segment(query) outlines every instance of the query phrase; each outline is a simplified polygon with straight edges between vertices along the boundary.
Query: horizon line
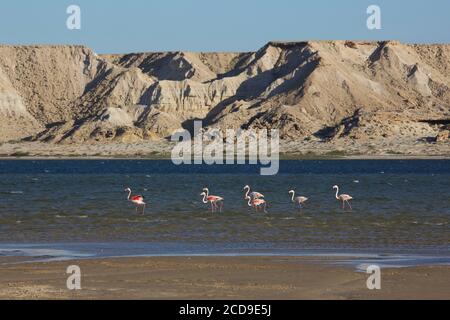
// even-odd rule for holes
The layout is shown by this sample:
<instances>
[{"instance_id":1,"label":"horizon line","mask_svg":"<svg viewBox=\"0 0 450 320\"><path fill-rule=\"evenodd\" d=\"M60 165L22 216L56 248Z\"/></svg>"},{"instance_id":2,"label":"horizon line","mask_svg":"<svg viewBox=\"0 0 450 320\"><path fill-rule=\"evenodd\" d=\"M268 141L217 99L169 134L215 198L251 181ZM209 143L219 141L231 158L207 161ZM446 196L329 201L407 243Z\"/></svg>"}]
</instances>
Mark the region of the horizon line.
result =
<instances>
[{"instance_id":1,"label":"horizon line","mask_svg":"<svg viewBox=\"0 0 450 320\"><path fill-rule=\"evenodd\" d=\"M272 40L266 42L255 50L221 50L217 51L211 50L183 50L185 49L169 50L165 49L161 50L136 51L122 52L97 52L93 47L86 44L76 43L26 43L20 44L0 43L0 47L62 47L67 46L78 47L82 47L90 49L95 53L101 55L137 54L144 53L174 53L178 52L201 53L251 53L256 52L268 45L290 45L314 42L354 42L362 44L390 42L391 43L398 43L408 45L427 45L431 46L436 45L450 45L450 42L411 42L394 39L364 40L365 39L311 39L307 40Z\"/></svg>"}]
</instances>

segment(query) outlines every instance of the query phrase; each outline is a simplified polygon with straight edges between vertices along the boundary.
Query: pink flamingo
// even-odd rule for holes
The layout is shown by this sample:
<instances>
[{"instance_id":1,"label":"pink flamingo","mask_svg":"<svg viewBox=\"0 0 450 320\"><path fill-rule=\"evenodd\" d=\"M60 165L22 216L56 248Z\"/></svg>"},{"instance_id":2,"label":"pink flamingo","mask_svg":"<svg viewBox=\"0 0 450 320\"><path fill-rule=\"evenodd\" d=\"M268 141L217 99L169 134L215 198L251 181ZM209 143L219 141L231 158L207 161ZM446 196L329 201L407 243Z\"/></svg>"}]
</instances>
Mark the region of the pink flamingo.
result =
<instances>
[{"instance_id":1,"label":"pink flamingo","mask_svg":"<svg viewBox=\"0 0 450 320\"><path fill-rule=\"evenodd\" d=\"M298 205L300 210L303 208L303 204L307 201L308 201L308 198L303 196L301 196L295 197L295 192L296 191L293 190L289 191L289 194L292 194L292 202L297 204Z\"/></svg>"},{"instance_id":2,"label":"pink flamingo","mask_svg":"<svg viewBox=\"0 0 450 320\"><path fill-rule=\"evenodd\" d=\"M215 212L215 211L218 207L221 213L223 208L223 203L224 199L222 197L211 195L209 195L209 190L208 188L204 188L202 193L199 195L203 196L203 203L208 204L206 203L210 203L211 205L211 212Z\"/></svg>"},{"instance_id":3,"label":"pink flamingo","mask_svg":"<svg viewBox=\"0 0 450 320\"><path fill-rule=\"evenodd\" d=\"M263 199L252 199L251 197L247 196L246 199L248 199L248 206L254 208L257 213L261 207L262 210L263 208L264 213L267 213L267 209L266 211L267 206L267 202Z\"/></svg>"},{"instance_id":4,"label":"pink flamingo","mask_svg":"<svg viewBox=\"0 0 450 320\"><path fill-rule=\"evenodd\" d=\"M146 204L144 201L144 197L140 195L136 196L131 196L132 192L130 188L128 188L124 190L124 191L129 193L128 198L128 200L132 202L136 207L136 213L138 213L138 208L141 207L142 207L142 213L140 214L144 215L145 214L145 210Z\"/></svg>"},{"instance_id":5,"label":"pink flamingo","mask_svg":"<svg viewBox=\"0 0 450 320\"><path fill-rule=\"evenodd\" d=\"M342 201L342 209L345 210L345 204L349 204L348 205L351 211L352 209L352 208L349 201L354 199L354 198L347 194L343 194L339 195L339 186L335 185L334 187L333 185L333 189L336 189L336 198L338 201Z\"/></svg>"},{"instance_id":6,"label":"pink flamingo","mask_svg":"<svg viewBox=\"0 0 450 320\"><path fill-rule=\"evenodd\" d=\"M245 197L246 200L249 196L250 197L253 199L259 199L264 198L264 195L258 192L252 192L250 193L251 188L249 187L251 186L246 185L243 190L247 190L244 197Z\"/></svg>"}]
</instances>

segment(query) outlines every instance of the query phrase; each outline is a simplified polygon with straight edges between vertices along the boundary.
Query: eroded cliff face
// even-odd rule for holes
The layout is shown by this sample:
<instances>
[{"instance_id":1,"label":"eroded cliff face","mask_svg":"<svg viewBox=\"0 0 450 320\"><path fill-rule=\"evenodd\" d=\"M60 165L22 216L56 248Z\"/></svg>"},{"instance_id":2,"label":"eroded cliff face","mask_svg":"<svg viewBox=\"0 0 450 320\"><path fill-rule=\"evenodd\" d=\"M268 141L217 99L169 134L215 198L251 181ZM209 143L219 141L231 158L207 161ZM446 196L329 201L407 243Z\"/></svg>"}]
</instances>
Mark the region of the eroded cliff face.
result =
<instances>
[{"instance_id":1,"label":"eroded cliff face","mask_svg":"<svg viewBox=\"0 0 450 320\"><path fill-rule=\"evenodd\" d=\"M213 128L257 128L279 129L283 140L321 139L325 140L348 139L366 140L403 138L420 139L445 135L450 117L450 45L408 45L395 42L370 42L325 41L321 42L269 43L257 52L243 53L196 53L186 52L144 53L98 56L86 47L76 46L0 46L0 141L16 140L28 137L35 140L60 143L107 142L131 142L167 138L175 130L189 127L193 119L202 119L206 127Z\"/></svg>"},{"instance_id":2,"label":"eroded cliff face","mask_svg":"<svg viewBox=\"0 0 450 320\"><path fill-rule=\"evenodd\" d=\"M0 140L12 140L19 139L25 136L34 134L39 131L45 128L29 113L22 97L13 86L9 79L0 68Z\"/></svg>"}]
</instances>

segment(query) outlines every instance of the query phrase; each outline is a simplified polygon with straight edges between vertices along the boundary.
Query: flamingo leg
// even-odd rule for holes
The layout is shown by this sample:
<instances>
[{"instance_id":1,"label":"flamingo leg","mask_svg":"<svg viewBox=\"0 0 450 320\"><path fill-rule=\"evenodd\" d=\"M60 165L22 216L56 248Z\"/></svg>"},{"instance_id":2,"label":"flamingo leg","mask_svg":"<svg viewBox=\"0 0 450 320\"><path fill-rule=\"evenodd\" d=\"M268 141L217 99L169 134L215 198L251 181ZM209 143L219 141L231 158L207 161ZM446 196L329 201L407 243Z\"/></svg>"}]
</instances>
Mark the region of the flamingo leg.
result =
<instances>
[{"instance_id":1,"label":"flamingo leg","mask_svg":"<svg viewBox=\"0 0 450 320\"><path fill-rule=\"evenodd\" d=\"M264 202L263 207L264 213L267 213L266 206L267 208L267 204L265 203Z\"/></svg>"},{"instance_id":2,"label":"flamingo leg","mask_svg":"<svg viewBox=\"0 0 450 320\"><path fill-rule=\"evenodd\" d=\"M142 215L145 215L145 211L146 205L145 203L142 208Z\"/></svg>"},{"instance_id":3,"label":"flamingo leg","mask_svg":"<svg viewBox=\"0 0 450 320\"><path fill-rule=\"evenodd\" d=\"M346 201L351 211L352 211L352 207L349 201Z\"/></svg>"}]
</instances>

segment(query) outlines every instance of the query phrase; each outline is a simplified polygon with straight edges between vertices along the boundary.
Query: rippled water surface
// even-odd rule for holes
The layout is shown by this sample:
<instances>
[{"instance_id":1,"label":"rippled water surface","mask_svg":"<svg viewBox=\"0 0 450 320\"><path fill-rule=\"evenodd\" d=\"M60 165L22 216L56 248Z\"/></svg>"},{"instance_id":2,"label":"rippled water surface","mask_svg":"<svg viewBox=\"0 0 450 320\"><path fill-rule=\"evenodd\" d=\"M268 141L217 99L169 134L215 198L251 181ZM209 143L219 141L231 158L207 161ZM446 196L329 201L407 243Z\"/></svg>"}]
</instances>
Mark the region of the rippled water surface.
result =
<instances>
[{"instance_id":1,"label":"rippled water surface","mask_svg":"<svg viewBox=\"0 0 450 320\"><path fill-rule=\"evenodd\" d=\"M282 161L279 174L271 177L258 175L259 168L250 166L175 166L169 161L112 160L108 161L0 161L0 247L8 255L7 244L75 244L79 247L90 244L109 243L108 248L114 256L116 242L117 251L140 254L265 252L274 254L302 252L309 250L384 252L427 252L435 254L448 254L450 250L450 160L369 161ZM269 205L268 214L252 212L244 200L242 188L246 183L265 195ZM225 212L212 214L202 202L199 194L204 186L208 186L212 192L225 198ZM133 205L128 204L124 190L130 186L135 194L144 194L149 205L146 216L136 216ZM341 185L341 191L354 197L353 212L341 210L332 190L334 184ZM304 210L300 213L290 201L288 192L291 188L310 199Z\"/></svg>"}]
</instances>

